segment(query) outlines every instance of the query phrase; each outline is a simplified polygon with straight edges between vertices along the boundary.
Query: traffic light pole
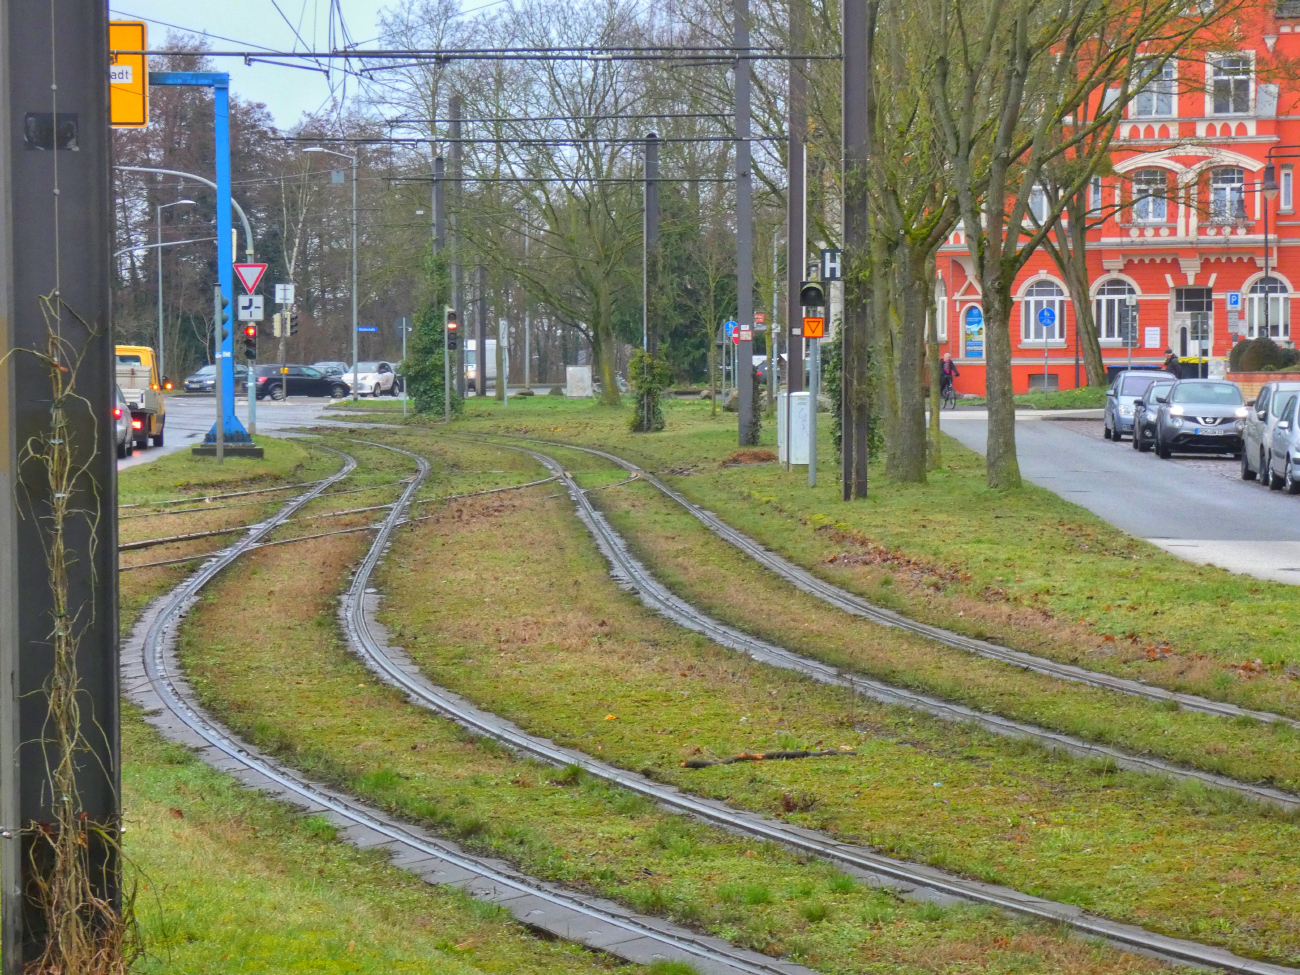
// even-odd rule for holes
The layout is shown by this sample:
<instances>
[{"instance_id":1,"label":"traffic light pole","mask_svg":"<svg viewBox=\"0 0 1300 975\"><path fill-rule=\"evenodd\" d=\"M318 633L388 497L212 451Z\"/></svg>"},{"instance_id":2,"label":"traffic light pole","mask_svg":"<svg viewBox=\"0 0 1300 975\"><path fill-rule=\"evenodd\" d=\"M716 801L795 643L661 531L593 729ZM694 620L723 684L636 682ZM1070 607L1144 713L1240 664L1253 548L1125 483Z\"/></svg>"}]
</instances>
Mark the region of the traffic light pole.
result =
<instances>
[{"instance_id":1,"label":"traffic light pole","mask_svg":"<svg viewBox=\"0 0 1300 975\"><path fill-rule=\"evenodd\" d=\"M217 463L222 465L224 458L224 421L223 396L219 394L215 397L216 418L213 430ZM214 287L214 316L213 320L214 338L214 350L222 347L222 333L224 313L222 287L219 285ZM214 384L214 389L221 390L221 371L218 356L217 374Z\"/></svg>"}]
</instances>

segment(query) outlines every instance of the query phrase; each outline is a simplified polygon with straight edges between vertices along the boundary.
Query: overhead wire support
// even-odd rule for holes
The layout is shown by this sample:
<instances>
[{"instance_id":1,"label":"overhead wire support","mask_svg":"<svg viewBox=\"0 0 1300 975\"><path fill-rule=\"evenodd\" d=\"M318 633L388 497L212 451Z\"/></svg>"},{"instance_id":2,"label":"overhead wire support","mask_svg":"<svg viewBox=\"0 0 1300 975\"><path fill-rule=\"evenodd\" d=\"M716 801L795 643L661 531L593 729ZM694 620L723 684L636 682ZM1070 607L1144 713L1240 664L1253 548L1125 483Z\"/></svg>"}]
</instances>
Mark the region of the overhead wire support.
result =
<instances>
[{"instance_id":1,"label":"overhead wire support","mask_svg":"<svg viewBox=\"0 0 1300 975\"><path fill-rule=\"evenodd\" d=\"M673 47L629 47L625 48L498 48L441 50L433 49L358 50L334 50L323 52L304 52L265 50L218 50L201 52L207 58L265 59L269 57L311 61L334 60L358 61L381 60L417 63L432 61L446 65L460 60L535 61L580 61L597 60L620 61L696 61L726 63L761 60L840 60L840 54L788 53L769 48ZM128 50L111 50L112 55L177 56L195 56L195 51L182 49ZM359 68L358 73L402 69L409 64L400 63Z\"/></svg>"}]
</instances>

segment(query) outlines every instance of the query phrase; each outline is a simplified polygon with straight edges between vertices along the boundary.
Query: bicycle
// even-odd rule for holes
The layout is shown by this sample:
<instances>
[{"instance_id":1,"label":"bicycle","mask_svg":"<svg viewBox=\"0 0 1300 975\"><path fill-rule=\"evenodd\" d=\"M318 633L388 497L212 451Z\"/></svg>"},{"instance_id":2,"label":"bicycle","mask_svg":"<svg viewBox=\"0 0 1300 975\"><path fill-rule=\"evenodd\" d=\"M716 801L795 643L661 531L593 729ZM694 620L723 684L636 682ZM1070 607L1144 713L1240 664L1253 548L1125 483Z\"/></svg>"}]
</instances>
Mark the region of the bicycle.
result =
<instances>
[{"instance_id":1,"label":"bicycle","mask_svg":"<svg viewBox=\"0 0 1300 975\"><path fill-rule=\"evenodd\" d=\"M957 398L954 386L950 378L946 378L941 384L941 409L955 409Z\"/></svg>"}]
</instances>

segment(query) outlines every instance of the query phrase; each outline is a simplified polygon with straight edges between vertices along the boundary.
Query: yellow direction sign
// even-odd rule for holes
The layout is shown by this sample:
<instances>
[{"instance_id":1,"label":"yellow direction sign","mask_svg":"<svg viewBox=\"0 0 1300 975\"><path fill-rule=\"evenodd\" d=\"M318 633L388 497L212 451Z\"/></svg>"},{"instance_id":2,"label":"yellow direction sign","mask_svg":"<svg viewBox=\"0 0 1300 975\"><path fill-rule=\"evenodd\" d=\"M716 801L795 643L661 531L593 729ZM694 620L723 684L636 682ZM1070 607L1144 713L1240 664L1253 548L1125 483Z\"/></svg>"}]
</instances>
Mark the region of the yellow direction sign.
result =
<instances>
[{"instance_id":1,"label":"yellow direction sign","mask_svg":"<svg viewBox=\"0 0 1300 975\"><path fill-rule=\"evenodd\" d=\"M139 21L110 21L109 27L110 73L110 122L113 127L146 127L148 123L148 78L147 57L143 54L118 54L117 51L142 51L146 49L146 24Z\"/></svg>"}]
</instances>

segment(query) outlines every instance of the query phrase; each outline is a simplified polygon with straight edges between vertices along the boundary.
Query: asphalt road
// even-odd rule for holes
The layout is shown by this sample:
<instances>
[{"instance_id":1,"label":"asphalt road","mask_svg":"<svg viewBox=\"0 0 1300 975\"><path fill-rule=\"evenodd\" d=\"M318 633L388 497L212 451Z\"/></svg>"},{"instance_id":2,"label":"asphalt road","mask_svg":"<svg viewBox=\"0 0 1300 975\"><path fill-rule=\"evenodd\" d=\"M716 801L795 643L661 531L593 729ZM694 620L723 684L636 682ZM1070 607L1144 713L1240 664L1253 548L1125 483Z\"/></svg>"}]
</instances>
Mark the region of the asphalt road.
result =
<instances>
[{"instance_id":1,"label":"asphalt road","mask_svg":"<svg viewBox=\"0 0 1300 975\"><path fill-rule=\"evenodd\" d=\"M1057 420L1019 417L1016 428L1017 450L1022 477L1088 509L1110 523L1183 558L1275 581L1300 584L1300 500L1240 480L1238 462L1228 457L1178 455L1164 462L1151 453L1135 453L1127 440L1117 444L1102 439L1102 424L1095 420ZM942 429L961 443L983 454L986 446L987 424L983 414L957 412L943 415Z\"/></svg>"},{"instance_id":2,"label":"asphalt road","mask_svg":"<svg viewBox=\"0 0 1300 975\"><path fill-rule=\"evenodd\" d=\"M212 395L172 395L166 399L165 445L160 448L150 447L118 462L118 471L155 460L170 453L189 448L203 439L215 422L215 401ZM325 398L292 398L285 403L264 399L257 403L257 429L259 434L276 435L285 431L307 426L348 425L343 418L332 419L325 409L330 401ZM247 408L246 399L236 399L236 414L247 426Z\"/></svg>"}]
</instances>

